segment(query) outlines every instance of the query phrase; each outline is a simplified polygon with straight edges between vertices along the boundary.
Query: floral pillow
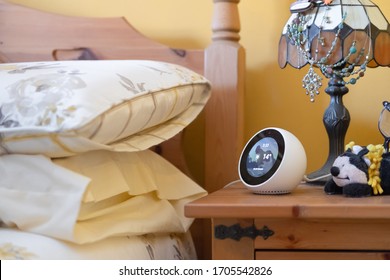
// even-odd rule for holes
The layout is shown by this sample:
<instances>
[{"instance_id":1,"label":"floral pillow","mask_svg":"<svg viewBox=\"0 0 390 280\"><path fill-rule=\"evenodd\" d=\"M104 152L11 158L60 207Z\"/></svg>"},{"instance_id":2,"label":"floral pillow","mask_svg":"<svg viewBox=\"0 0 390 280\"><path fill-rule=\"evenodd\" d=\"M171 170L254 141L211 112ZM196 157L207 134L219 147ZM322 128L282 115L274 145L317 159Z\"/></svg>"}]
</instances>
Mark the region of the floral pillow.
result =
<instances>
[{"instance_id":1,"label":"floral pillow","mask_svg":"<svg viewBox=\"0 0 390 280\"><path fill-rule=\"evenodd\" d=\"M210 83L202 76L184 67L157 61L137 60L103 60L101 61L67 61L0 64L0 154L16 153L31 154L43 154L50 157L62 157L93 150L133 151L144 150L174 136L196 118L208 100L210 93Z\"/></svg>"}]
</instances>

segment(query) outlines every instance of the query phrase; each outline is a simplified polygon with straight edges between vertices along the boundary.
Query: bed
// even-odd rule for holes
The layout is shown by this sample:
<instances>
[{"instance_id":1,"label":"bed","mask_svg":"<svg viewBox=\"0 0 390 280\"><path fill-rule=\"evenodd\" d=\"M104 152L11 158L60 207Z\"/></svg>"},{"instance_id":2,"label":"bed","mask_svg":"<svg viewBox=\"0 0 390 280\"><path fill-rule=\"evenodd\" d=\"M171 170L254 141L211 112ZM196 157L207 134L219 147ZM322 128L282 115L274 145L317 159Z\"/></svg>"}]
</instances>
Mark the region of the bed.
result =
<instances>
[{"instance_id":1,"label":"bed","mask_svg":"<svg viewBox=\"0 0 390 280\"><path fill-rule=\"evenodd\" d=\"M205 49L195 50L173 49L145 37L123 18L90 18L72 17L49 13L13 4L0 0L0 223L0 259L209 259L210 233L207 221L190 219L184 216L184 205L237 179L236 165L243 143L243 108L245 52L240 43L239 0L213 0L212 43ZM194 125L198 126L200 145L196 147L201 155L203 179L194 178L183 151L187 131Z\"/></svg>"}]
</instances>

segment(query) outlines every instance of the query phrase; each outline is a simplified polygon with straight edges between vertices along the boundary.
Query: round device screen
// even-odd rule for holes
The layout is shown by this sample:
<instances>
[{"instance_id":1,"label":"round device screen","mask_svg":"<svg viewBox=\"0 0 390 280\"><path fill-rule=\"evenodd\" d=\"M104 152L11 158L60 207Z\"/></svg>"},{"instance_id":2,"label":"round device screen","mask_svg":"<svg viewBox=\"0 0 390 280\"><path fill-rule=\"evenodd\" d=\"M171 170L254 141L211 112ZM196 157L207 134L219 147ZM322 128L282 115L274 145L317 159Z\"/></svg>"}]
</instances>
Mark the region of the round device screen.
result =
<instances>
[{"instance_id":1,"label":"round device screen","mask_svg":"<svg viewBox=\"0 0 390 280\"><path fill-rule=\"evenodd\" d=\"M252 138L245 147L241 157L240 166L240 173L243 180L250 185L258 185L268 180L275 172L278 168L284 155L285 143L282 134L278 131L274 129L268 129L258 133L254 136Z\"/></svg>"},{"instance_id":2,"label":"round device screen","mask_svg":"<svg viewBox=\"0 0 390 280\"><path fill-rule=\"evenodd\" d=\"M254 177L258 177L262 176L268 172L272 167L275 164L278 153L278 145L274 138L269 137L261 139L253 146L248 155L246 161L246 167L249 174Z\"/></svg>"}]
</instances>

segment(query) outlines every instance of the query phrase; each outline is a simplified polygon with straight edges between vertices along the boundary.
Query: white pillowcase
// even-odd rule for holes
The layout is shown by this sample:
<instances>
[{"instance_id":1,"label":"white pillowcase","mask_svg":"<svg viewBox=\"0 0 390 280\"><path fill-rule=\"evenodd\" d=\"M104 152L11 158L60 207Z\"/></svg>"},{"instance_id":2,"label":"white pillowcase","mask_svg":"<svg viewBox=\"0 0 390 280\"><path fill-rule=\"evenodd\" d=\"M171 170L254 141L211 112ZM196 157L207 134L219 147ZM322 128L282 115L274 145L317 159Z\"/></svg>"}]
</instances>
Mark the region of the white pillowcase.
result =
<instances>
[{"instance_id":1,"label":"white pillowcase","mask_svg":"<svg viewBox=\"0 0 390 280\"><path fill-rule=\"evenodd\" d=\"M157 61L135 60L121 60L115 61L104 60L100 61L66 61L0 64L0 154L18 153L29 154L41 154L51 157L62 157L93 150L134 151L143 150L168 139L176 134L196 118L208 100L210 93L210 84L204 77L184 67Z\"/></svg>"},{"instance_id":2,"label":"white pillowcase","mask_svg":"<svg viewBox=\"0 0 390 280\"><path fill-rule=\"evenodd\" d=\"M160 156L149 150L127 153L122 153L100 150L60 159L50 159L40 155L0 155L0 221L11 227L16 227L24 231L36 233L79 244L95 242L113 236L131 236L155 233L187 232L194 219L184 217L184 204L206 195L206 191Z\"/></svg>"}]
</instances>

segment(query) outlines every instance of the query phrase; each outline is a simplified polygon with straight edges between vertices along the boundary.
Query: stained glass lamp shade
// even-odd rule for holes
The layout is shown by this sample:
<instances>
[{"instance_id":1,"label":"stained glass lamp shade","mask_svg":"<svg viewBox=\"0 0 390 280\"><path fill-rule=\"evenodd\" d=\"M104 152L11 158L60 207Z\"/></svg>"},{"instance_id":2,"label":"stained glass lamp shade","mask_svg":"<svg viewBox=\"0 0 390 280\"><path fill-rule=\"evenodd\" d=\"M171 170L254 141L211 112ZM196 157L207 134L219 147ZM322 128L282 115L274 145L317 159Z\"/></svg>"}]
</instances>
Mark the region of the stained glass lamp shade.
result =
<instances>
[{"instance_id":1,"label":"stained glass lamp shade","mask_svg":"<svg viewBox=\"0 0 390 280\"><path fill-rule=\"evenodd\" d=\"M350 114L343 104L342 96L350 91L347 86L357 84L359 79L363 78L367 67L390 66L390 28L389 23L378 6L371 1L365 0L343 0L325 1L331 3L327 4L322 1L301 0L294 3L291 7L291 15L283 29L279 44L279 67L284 68L288 65L298 69L305 67L309 68L302 81L302 85L310 100L314 101L319 92L324 76L328 81L328 85L325 91L331 98L330 103L324 114L323 120L329 139L329 153L326 161L322 168L306 176L307 181L325 183L330 177L330 169L336 157L344 151L344 140L350 121ZM311 7L298 11L294 11L294 4L306 4Z\"/></svg>"}]
</instances>

